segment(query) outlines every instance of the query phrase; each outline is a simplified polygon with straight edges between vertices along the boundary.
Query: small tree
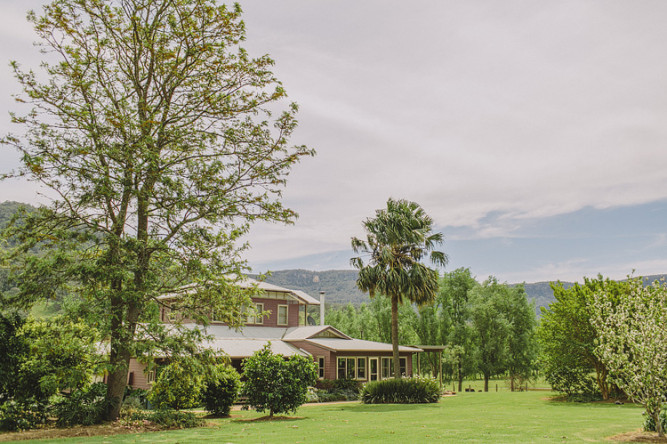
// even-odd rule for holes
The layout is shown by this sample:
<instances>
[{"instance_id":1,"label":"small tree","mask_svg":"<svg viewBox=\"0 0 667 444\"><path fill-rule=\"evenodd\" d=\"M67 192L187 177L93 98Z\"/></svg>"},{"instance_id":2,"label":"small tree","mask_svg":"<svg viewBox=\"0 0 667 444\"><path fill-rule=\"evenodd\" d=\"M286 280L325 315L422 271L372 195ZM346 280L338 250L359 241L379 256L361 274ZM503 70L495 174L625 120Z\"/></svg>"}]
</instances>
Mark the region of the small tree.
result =
<instances>
[{"instance_id":1,"label":"small tree","mask_svg":"<svg viewBox=\"0 0 667 444\"><path fill-rule=\"evenodd\" d=\"M191 359L177 359L165 367L160 373L148 396L150 401L159 409L167 409L171 408L179 410L182 409L193 408L198 404L203 386L203 378L201 370Z\"/></svg>"},{"instance_id":2,"label":"small tree","mask_svg":"<svg viewBox=\"0 0 667 444\"><path fill-rule=\"evenodd\" d=\"M228 416L232 405L236 399L238 394L240 383L240 377L237 371L232 367L221 363L213 368L210 375L206 378L205 387L202 393L202 397L206 410L217 416Z\"/></svg>"},{"instance_id":3,"label":"small tree","mask_svg":"<svg viewBox=\"0 0 667 444\"><path fill-rule=\"evenodd\" d=\"M609 370L610 379L635 401L642 403L648 415L653 418L659 436L665 436L659 416L667 389L667 286L656 282L653 286L643 287L641 278L629 279L628 293L620 297L616 302L605 284L600 291L594 292L593 319L598 331L596 354Z\"/></svg>"},{"instance_id":4,"label":"small tree","mask_svg":"<svg viewBox=\"0 0 667 444\"><path fill-rule=\"evenodd\" d=\"M294 356L287 358L272 353L269 344L244 361L244 375L246 380L243 386L242 395L248 399L248 403L259 412L269 410L271 418L277 413L295 412L297 408L307 401L307 388L315 384L317 377L317 369L313 361L303 356Z\"/></svg>"}]
</instances>

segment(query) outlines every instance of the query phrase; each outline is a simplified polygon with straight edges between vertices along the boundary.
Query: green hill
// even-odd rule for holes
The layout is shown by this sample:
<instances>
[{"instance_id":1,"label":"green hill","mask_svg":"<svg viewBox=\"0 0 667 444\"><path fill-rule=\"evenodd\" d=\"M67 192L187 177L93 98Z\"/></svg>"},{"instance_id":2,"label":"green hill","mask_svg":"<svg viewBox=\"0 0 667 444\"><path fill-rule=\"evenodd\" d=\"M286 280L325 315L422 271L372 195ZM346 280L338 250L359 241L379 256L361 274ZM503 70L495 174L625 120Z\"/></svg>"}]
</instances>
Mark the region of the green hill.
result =
<instances>
[{"instance_id":1,"label":"green hill","mask_svg":"<svg viewBox=\"0 0 667 444\"><path fill-rule=\"evenodd\" d=\"M284 287L303 291L318 299L320 290L326 292L326 300L327 304L342 305L351 304L358 305L369 300L369 296L359 291L356 286L357 270L342 270L312 271L300 269L273 271L271 275L265 281ZM524 284L527 296L534 301L537 314L541 314L540 307L546 307L554 301L554 295L549 282L528 283ZM643 278L646 286L656 280L666 279L667 275L651 275ZM569 282L561 282L567 289L575 283Z\"/></svg>"}]
</instances>

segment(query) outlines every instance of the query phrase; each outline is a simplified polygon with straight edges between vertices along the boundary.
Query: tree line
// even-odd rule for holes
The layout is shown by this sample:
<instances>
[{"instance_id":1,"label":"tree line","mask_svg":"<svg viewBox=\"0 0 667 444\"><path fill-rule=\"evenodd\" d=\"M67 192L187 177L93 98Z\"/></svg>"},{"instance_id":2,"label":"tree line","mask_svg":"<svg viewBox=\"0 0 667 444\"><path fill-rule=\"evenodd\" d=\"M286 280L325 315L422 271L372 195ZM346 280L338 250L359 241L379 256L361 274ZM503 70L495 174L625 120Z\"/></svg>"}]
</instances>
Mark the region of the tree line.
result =
<instances>
[{"instance_id":1,"label":"tree line","mask_svg":"<svg viewBox=\"0 0 667 444\"><path fill-rule=\"evenodd\" d=\"M532 303L528 301L523 287L501 283L492 277L481 283L477 281L468 268L460 268L440 277L438 291L433 303L421 306L404 304L399 307L398 316L400 326L399 341L402 345L441 345L446 347L443 353L443 377L448 380L457 380L460 392L465 378L475 375L483 375L487 391L489 379L501 375L507 375L513 390L532 376L537 367L538 350L536 333L537 321ZM391 342L391 304L388 298L379 295L358 307L350 305L328 309L325 319L327 323L354 337L383 342ZM436 354L424 354L422 368L435 376L439 376L440 363Z\"/></svg>"}]
</instances>

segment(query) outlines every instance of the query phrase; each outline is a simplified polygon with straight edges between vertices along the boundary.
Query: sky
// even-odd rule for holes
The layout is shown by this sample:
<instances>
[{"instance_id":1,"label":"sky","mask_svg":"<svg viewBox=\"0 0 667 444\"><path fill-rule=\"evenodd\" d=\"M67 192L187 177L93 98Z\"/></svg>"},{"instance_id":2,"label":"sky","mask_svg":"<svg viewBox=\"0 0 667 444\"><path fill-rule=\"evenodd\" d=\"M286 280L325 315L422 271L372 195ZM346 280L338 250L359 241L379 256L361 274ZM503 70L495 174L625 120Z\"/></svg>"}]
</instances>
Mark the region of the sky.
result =
<instances>
[{"instance_id":1,"label":"sky","mask_svg":"<svg viewBox=\"0 0 667 444\"><path fill-rule=\"evenodd\" d=\"M362 223L391 198L414 200L426 210L446 239L442 247L450 258L446 271L467 266L481 280L491 275L508 282L575 280L601 273L612 278L667 273L667 29L667 2L636 0L551 0L457 1L241 0L247 31L245 47L254 57L269 53L275 60L274 72L300 110L292 142L316 149L317 155L292 168L283 202L301 215L293 226L266 223L254 224L248 237L251 247L245 256L255 271L301 268L315 270L350 268L350 237L364 235ZM18 60L24 66L37 67L41 56L31 44L36 38L24 17L27 8L39 8L42 0L0 1L0 60ZM0 64L0 134L12 131L7 111L17 108L10 96L18 90L6 62ZM47 203L33 183L0 181L0 200ZM0 172L18 166L18 154L0 146Z\"/></svg>"}]
</instances>

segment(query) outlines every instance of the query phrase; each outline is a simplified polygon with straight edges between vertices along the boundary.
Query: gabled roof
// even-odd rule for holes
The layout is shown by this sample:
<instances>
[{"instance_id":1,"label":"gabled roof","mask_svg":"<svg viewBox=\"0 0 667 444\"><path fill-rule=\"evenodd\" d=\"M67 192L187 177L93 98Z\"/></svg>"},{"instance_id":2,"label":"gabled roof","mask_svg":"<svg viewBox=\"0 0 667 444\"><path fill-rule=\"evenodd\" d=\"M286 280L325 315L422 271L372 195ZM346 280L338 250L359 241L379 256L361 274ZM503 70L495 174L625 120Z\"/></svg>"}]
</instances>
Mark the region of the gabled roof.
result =
<instances>
[{"instance_id":1,"label":"gabled roof","mask_svg":"<svg viewBox=\"0 0 667 444\"><path fill-rule=\"evenodd\" d=\"M288 328L282 339L287 341L294 340L303 340L320 336L334 336L341 339L348 340L353 339L328 324L323 326L309 326Z\"/></svg>"}]
</instances>

